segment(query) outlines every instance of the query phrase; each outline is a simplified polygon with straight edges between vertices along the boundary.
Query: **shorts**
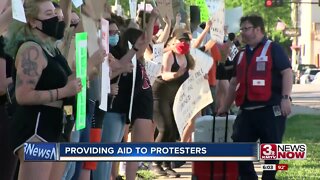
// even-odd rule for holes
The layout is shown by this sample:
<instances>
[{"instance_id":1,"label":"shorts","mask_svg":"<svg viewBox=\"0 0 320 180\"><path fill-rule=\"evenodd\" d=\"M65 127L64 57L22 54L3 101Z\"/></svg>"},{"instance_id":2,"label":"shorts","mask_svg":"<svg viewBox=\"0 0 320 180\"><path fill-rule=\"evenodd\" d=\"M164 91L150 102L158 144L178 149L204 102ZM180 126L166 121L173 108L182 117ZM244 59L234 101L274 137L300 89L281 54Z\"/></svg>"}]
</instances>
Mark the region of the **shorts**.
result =
<instances>
[{"instance_id":1,"label":"shorts","mask_svg":"<svg viewBox=\"0 0 320 180\"><path fill-rule=\"evenodd\" d=\"M151 89L141 91L135 95L132 107L132 113L131 124L133 124L136 118L137 119L139 118L144 119L148 119L152 120L153 118L153 98L152 89L150 88Z\"/></svg>"},{"instance_id":2,"label":"shorts","mask_svg":"<svg viewBox=\"0 0 320 180\"><path fill-rule=\"evenodd\" d=\"M58 142L62 132L63 120L63 112L62 108L58 108L46 106L38 105L40 106L18 106L14 115L13 120L13 124L11 128L11 146L15 154L19 148L23 146L24 143L29 141L33 138L37 138L44 142Z\"/></svg>"}]
</instances>

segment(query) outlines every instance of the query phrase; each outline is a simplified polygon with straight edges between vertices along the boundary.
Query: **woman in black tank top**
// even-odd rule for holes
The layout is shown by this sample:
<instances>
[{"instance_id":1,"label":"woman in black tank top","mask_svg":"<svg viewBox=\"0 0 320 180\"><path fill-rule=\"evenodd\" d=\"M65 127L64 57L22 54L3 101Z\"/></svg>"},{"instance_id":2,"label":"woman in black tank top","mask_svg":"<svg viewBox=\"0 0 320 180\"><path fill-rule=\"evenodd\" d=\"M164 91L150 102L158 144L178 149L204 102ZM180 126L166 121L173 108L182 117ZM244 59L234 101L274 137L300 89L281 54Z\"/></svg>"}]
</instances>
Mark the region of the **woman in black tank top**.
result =
<instances>
[{"instance_id":1,"label":"woman in black tank top","mask_svg":"<svg viewBox=\"0 0 320 180\"><path fill-rule=\"evenodd\" d=\"M12 147L20 160L19 179L60 179L62 174L53 171L56 164L52 162L41 162L25 163L24 156L23 146L25 142L58 142L62 132L63 102L64 98L74 96L80 91L82 87L79 79L67 80L72 73L65 59L54 47L52 41L61 38L61 30L59 19L55 13L55 8L50 0L25 0L24 4L24 8L27 19L27 24L22 24L16 21L13 22L9 29L9 41L6 48L12 57L15 57L15 68L13 74L13 79L15 83L15 92L17 104L11 131L11 139ZM38 154L35 152L31 152L30 154Z\"/></svg>"},{"instance_id":2,"label":"woman in black tank top","mask_svg":"<svg viewBox=\"0 0 320 180\"><path fill-rule=\"evenodd\" d=\"M172 109L176 93L181 85L189 76L188 70L194 68L194 62L193 58L189 55L190 45L189 46L190 40L189 33L182 30L178 30L174 32L175 36L169 41L168 46L172 46L172 51L165 53L163 57L163 63L161 76L157 78L153 86L154 108L154 120L156 124L157 128L159 132L156 139L156 142L175 142L179 138L179 134L177 128ZM161 166L162 162L156 162L153 168L155 172L161 175L169 175L179 177L180 175L175 172L171 167L170 162L165 162L165 171Z\"/></svg>"}]
</instances>

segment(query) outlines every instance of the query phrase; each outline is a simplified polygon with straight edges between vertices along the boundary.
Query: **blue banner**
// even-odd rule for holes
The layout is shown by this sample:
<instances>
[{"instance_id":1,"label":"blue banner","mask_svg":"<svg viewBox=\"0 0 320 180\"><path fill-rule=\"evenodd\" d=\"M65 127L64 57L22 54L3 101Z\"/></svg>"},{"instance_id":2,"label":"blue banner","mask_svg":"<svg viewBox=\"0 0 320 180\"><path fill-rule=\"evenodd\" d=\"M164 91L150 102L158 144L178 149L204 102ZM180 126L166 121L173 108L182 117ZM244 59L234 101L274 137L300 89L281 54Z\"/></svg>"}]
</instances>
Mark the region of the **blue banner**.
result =
<instances>
[{"instance_id":1,"label":"blue banner","mask_svg":"<svg viewBox=\"0 0 320 180\"><path fill-rule=\"evenodd\" d=\"M109 144L69 143L62 143L59 147L59 156L60 160L69 161L143 161L141 160L148 161L164 160L168 161L177 160L200 161L257 161L258 145L255 143L203 143L117 143Z\"/></svg>"},{"instance_id":2,"label":"blue banner","mask_svg":"<svg viewBox=\"0 0 320 180\"><path fill-rule=\"evenodd\" d=\"M58 145L55 143L24 143L24 157L26 161L53 161L58 160L57 153L57 149L59 148L55 147Z\"/></svg>"}]
</instances>

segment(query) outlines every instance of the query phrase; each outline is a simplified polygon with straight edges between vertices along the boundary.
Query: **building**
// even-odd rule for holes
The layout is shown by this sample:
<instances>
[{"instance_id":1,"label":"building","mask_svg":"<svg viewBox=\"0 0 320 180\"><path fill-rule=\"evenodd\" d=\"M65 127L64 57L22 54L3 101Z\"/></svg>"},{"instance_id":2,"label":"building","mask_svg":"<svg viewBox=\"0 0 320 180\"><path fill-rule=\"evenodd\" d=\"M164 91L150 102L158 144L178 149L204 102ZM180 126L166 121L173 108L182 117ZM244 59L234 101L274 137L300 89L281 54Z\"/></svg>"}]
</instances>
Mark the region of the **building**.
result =
<instances>
[{"instance_id":1,"label":"building","mask_svg":"<svg viewBox=\"0 0 320 180\"><path fill-rule=\"evenodd\" d=\"M292 46L293 52L292 59L296 61L292 61L294 67L295 63L308 64L314 64L320 67L320 7L318 4L318 0L310 0L306 1L302 1L298 5L298 19L297 25L300 29L301 35L297 37L297 42ZM305 2L313 2L311 3L303 3Z\"/></svg>"}]
</instances>

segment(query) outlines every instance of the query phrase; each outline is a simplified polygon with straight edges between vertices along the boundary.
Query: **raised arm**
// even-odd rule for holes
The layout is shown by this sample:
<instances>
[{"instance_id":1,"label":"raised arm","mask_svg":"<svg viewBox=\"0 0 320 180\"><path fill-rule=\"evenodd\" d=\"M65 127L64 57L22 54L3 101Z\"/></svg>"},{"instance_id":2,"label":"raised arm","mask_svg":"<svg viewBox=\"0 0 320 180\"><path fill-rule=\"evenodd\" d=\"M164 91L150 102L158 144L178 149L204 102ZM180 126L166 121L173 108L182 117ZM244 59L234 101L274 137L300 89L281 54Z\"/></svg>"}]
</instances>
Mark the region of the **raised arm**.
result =
<instances>
[{"instance_id":1,"label":"raised arm","mask_svg":"<svg viewBox=\"0 0 320 180\"><path fill-rule=\"evenodd\" d=\"M159 37L156 42L159 43L163 43L161 42L165 43L168 39L170 34L171 22L170 18L166 15L167 16L163 18L163 19L165 23L166 24L164 29L160 36Z\"/></svg>"},{"instance_id":2,"label":"raised arm","mask_svg":"<svg viewBox=\"0 0 320 180\"><path fill-rule=\"evenodd\" d=\"M202 42L205 36L206 36L210 29L212 25L212 22L209 20L206 24L206 26L202 32L197 38L192 45L193 48L198 48Z\"/></svg>"},{"instance_id":3,"label":"raised arm","mask_svg":"<svg viewBox=\"0 0 320 180\"><path fill-rule=\"evenodd\" d=\"M60 0L60 6L62 10L64 17L64 21L66 25L66 27L69 27L70 26L71 18L72 3L71 0Z\"/></svg>"},{"instance_id":4,"label":"raised arm","mask_svg":"<svg viewBox=\"0 0 320 180\"><path fill-rule=\"evenodd\" d=\"M160 14L158 9L154 8L151 13L151 15L148 23L145 30L147 32L146 41L149 44L152 40L153 34L153 30L154 24L156 20L159 16L159 14Z\"/></svg>"}]
</instances>

